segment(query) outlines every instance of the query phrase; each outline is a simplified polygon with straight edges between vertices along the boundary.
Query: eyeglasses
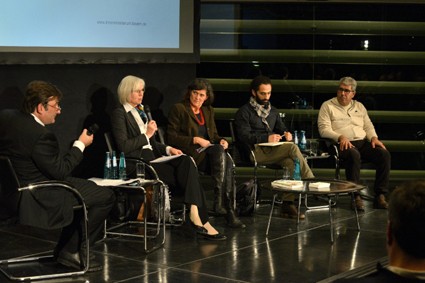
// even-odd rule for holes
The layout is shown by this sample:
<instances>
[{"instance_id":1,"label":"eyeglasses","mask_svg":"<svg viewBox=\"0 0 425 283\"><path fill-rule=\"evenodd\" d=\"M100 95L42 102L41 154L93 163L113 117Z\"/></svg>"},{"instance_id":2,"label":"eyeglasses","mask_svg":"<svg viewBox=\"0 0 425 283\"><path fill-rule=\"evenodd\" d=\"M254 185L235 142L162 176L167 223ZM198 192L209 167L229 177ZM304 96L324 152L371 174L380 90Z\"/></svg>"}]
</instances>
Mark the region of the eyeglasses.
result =
<instances>
[{"instance_id":1,"label":"eyeglasses","mask_svg":"<svg viewBox=\"0 0 425 283\"><path fill-rule=\"evenodd\" d=\"M338 91L348 94L352 92L353 92L355 91L344 88L338 88Z\"/></svg>"},{"instance_id":2,"label":"eyeglasses","mask_svg":"<svg viewBox=\"0 0 425 283\"><path fill-rule=\"evenodd\" d=\"M133 90L133 92L139 93L139 94L144 92L145 90L146 89L142 89L138 90Z\"/></svg>"},{"instance_id":3,"label":"eyeglasses","mask_svg":"<svg viewBox=\"0 0 425 283\"><path fill-rule=\"evenodd\" d=\"M61 106L60 108L59 104L53 105L51 105L47 103L46 105L54 108L58 111L61 111Z\"/></svg>"}]
</instances>

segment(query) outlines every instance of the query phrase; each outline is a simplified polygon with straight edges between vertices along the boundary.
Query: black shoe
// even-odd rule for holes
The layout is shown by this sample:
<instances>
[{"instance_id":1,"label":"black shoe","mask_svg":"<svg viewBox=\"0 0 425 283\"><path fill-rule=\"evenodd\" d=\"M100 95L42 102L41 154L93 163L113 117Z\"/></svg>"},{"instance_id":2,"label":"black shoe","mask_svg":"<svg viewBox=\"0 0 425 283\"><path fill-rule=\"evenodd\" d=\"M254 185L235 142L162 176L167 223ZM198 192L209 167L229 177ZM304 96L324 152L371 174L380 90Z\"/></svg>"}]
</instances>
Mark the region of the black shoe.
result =
<instances>
[{"instance_id":1,"label":"black shoe","mask_svg":"<svg viewBox=\"0 0 425 283\"><path fill-rule=\"evenodd\" d=\"M199 226L195 224L190 220L189 219L191 227L196 233L196 234L203 235L208 234L207 229L203 228L205 227Z\"/></svg>"},{"instance_id":2,"label":"black shoe","mask_svg":"<svg viewBox=\"0 0 425 283\"><path fill-rule=\"evenodd\" d=\"M190 218L187 218L188 220L185 221L182 226L182 230L186 236L191 237L195 237L198 235L204 235L208 233L206 229L204 227L196 225L190 220Z\"/></svg>"},{"instance_id":3,"label":"black shoe","mask_svg":"<svg viewBox=\"0 0 425 283\"><path fill-rule=\"evenodd\" d=\"M212 235L208 234L204 234L203 237L208 240L215 241L222 241L227 239L228 238L224 235L220 233L219 233Z\"/></svg>"},{"instance_id":4,"label":"black shoe","mask_svg":"<svg viewBox=\"0 0 425 283\"><path fill-rule=\"evenodd\" d=\"M70 253L70 252L63 250L61 250L58 254L56 258L56 261L61 264L65 266L80 270L84 268L86 261L86 257L82 255L86 253L80 252ZM103 269L102 265L98 262L95 259L94 255L90 255L89 263L89 267L87 271L88 272L92 272L99 271Z\"/></svg>"},{"instance_id":5,"label":"black shoe","mask_svg":"<svg viewBox=\"0 0 425 283\"><path fill-rule=\"evenodd\" d=\"M80 253L78 252L73 253L63 250L61 250L61 251L57 253L56 260L59 263L65 266L73 268L79 270L81 269L81 262Z\"/></svg>"}]
</instances>

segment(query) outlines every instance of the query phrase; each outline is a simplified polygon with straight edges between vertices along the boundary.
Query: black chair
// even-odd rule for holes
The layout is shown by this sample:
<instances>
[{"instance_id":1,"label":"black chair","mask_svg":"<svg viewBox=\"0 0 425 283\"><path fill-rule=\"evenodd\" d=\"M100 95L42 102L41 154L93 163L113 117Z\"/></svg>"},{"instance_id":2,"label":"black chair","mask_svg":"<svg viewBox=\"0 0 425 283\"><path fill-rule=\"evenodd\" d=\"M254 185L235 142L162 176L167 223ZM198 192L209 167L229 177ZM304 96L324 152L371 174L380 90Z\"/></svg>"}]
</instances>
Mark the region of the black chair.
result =
<instances>
[{"instance_id":1,"label":"black chair","mask_svg":"<svg viewBox=\"0 0 425 283\"><path fill-rule=\"evenodd\" d=\"M275 172L275 179L281 178L278 175L278 173L282 168L281 166L273 164L267 165L260 165L257 161L253 150L247 143L238 140L235 131L234 120L230 120L230 130L233 142L232 154L237 165L240 166L246 166L253 167L253 176L255 185L257 189L256 199L256 203L271 203L273 202L280 205L283 201L273 199L269 200L259 200L258 196L260 191L260 186L258 180L258 168L264 168L276 171ZM320 209L328 206L323 205L311 206L308 205L308 197L306 194L304 201L306 209Z\"/></svg>"},{"instance_id":2,"label":"black chair","mask_svg":"<svg viewBox=\"0 0 425 283\"><path fill-rule=\"evenodd\" d=\"M145 170L147 170L149 176L152 176L152 178L159 181L164 186L165 190L165 195L163 196L170 198L166 203L167 205L165 208L167 214L165 218L166 218L166 226L181 226L185 222L186 218L186 204L180 200L180 196L173 196L172 197L167 185L161 181L154 167L147 162L141 158L136 158L126 157L126 161L129 165L141 162L145 164ZM114 141L110 132L106 132L104 135L108 149L111 153L115 147ZM156 137L161 143L165 144L165 136L163 128L158 128L158 131ZM170 206L175 203L179 205L179 208L167 207L170 202Z\"/></svg>"},{"instance_id":3,"label":"black chair","mask_svg":"<svg viewBox=\"0 0 425 283\"><path fill-rule=\"evenodd\" d=\"M144 206L143 220L139 221L135 219L125 219L122 221L105 220L104 239L110 236L114 236L135 238L139 238L143 239L145 253L150 253L161 247L165 244L166 210L166 196L168 196L168 187L160 180L156 171L148 162L140 158L125 157L127 168L131 167L135 168L136 163L144 163L146 172L150 179L136 181L129 184L120 184L110 187L119 194L123 194L127 195L136 194L140 195L143 199L142 205ZM152 202L150 203L154 208L156 214L153 220L148 218L149 214L147 210L150 208L147 202L147 188L152 187L153 193ZM114 152L114 145L111 133L107 132L104 135L109 152ZM152 245L148 244L149 239L157 242ZM136 213L140 210L138 206ZM142 228L142 234L139 228Z\"/></svg>"},{"instance_id":4,"label":"black chair","mask_svg":"<svg viewBox=\"0 0 425 283\"><path fill-rule=\"evenodd\" d=\"M335 179L339 180L340 178L341 180L341 169L344 168L346 162L339 154L338 148L339 144L336 142L332 140L328 139L322 139L326 146L330 155L334 158L335 162ZM375 165L371 162L365 161L366 160L361 160L361 168L364 169L376 169ZM372 200L374 198L364 195L365 194L360 194L363 199L368 199Z\"/></svg>"},{"instance_id":5,"label":"black chair","mask_svg":"<svg viewBox=\"0 0 425 283\"><path fill-rule=\"evenodd\" d=\"M230 130L232 139L232 143L230 151L236 166L249 167L253 167L253 178L255 186L255 203L271 203L271 200L260 200L261 190L260 185L258 179L258 169L263 168L270 169L275 171L275 178L278 178L278 171L282 169L280 165L260 165L257 161L253 150L250 145L242 141L238 140L235 130L234 120L230 120Z\"/></svg>"},{"instance_id":6,"label":"black chair","mask_svg":"<svg viewBox=\"0 0 425 283\"><path fill-rule=\"evenodd\" d=\"M80 269L74 269L67 267L61 265L54 260L53 252L51 250L34 255L34 254L5 259L0 260L0 269L9 279L23 281L58 278L83 275L88 269L89 256L89 252L87 208L81 195L78 191L67 182L57 181L46 181L34 183L24 187L21 186L18 179L11 162L7 156L0 156L0 192L1 218L3 223L7 223L7 228L19 223L19 210L22 194L30 194L35 191L52 189L57 190L63 190L71 194L77 199L78 204L70 209L81 209L85 228L83 237L85 238L86 265ZM6 245L2 245L3 249L14 249Z\"/></svg>"}]
</instances>

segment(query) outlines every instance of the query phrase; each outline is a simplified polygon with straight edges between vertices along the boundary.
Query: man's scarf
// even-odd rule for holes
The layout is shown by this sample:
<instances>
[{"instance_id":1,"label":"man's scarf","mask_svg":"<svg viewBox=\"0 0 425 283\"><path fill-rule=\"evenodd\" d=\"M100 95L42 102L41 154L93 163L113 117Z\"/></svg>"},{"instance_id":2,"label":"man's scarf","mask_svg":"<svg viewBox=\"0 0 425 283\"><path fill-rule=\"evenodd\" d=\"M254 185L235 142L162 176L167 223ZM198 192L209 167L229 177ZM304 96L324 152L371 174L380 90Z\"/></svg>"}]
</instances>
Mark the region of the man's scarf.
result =
<instances>
[{"instance_id":1,"label":"man's scarf","mask_svg":"<svg viewBox=\"0 0 425 283\"><path fill-rule=\"evenodd\" d=\"M271 131L270 127L266 119L269 115L271 110L271 104L269 103L265 104L267 105L262 105L257 102L255 98L251 96L249 102L251 106L252 106L254 110L261 119L262 121L270 131Z\"/></svg>"}]
</instances>

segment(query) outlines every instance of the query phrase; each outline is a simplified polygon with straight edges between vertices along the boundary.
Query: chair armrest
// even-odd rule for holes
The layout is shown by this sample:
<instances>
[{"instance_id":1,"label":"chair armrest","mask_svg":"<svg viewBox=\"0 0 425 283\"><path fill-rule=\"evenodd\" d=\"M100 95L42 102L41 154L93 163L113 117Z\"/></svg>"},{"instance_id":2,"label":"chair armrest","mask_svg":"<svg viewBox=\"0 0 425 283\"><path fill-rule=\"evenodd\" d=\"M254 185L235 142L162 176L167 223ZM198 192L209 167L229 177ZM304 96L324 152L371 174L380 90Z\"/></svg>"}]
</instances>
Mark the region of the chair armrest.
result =
<instances>
[{"instance_id":1,"label":"chair armrest","mask_svg":"<svg viewBox=\"0 0 425 283\"><path fill-rule=\"evenodd\" d=\"M85 207L84 199L83 198L79 191L74 188L71 183L64 181L52 180L48 180L50 181L42 181L34 183L32 183L26 186L17 188L19 192L25 191L32 191L41 190L47 188L53 187L65 189L67 191L68 191L78 198L79 203Z\"/></svg>"},{"instance_id":2,"label":"chair armrest","mask_svg":"<svg viewBox=\"0 0 425 283\"><path fill-rule=\"evenodd\" d=\"M141 158L129 157L127 157L125 158L127 162L138 163L140 162L145 164L145 168L149 169L148 170L156 180L159 180L159 177L156 171L150 163L145 160Z\"/></svg>"}]
</instances>

